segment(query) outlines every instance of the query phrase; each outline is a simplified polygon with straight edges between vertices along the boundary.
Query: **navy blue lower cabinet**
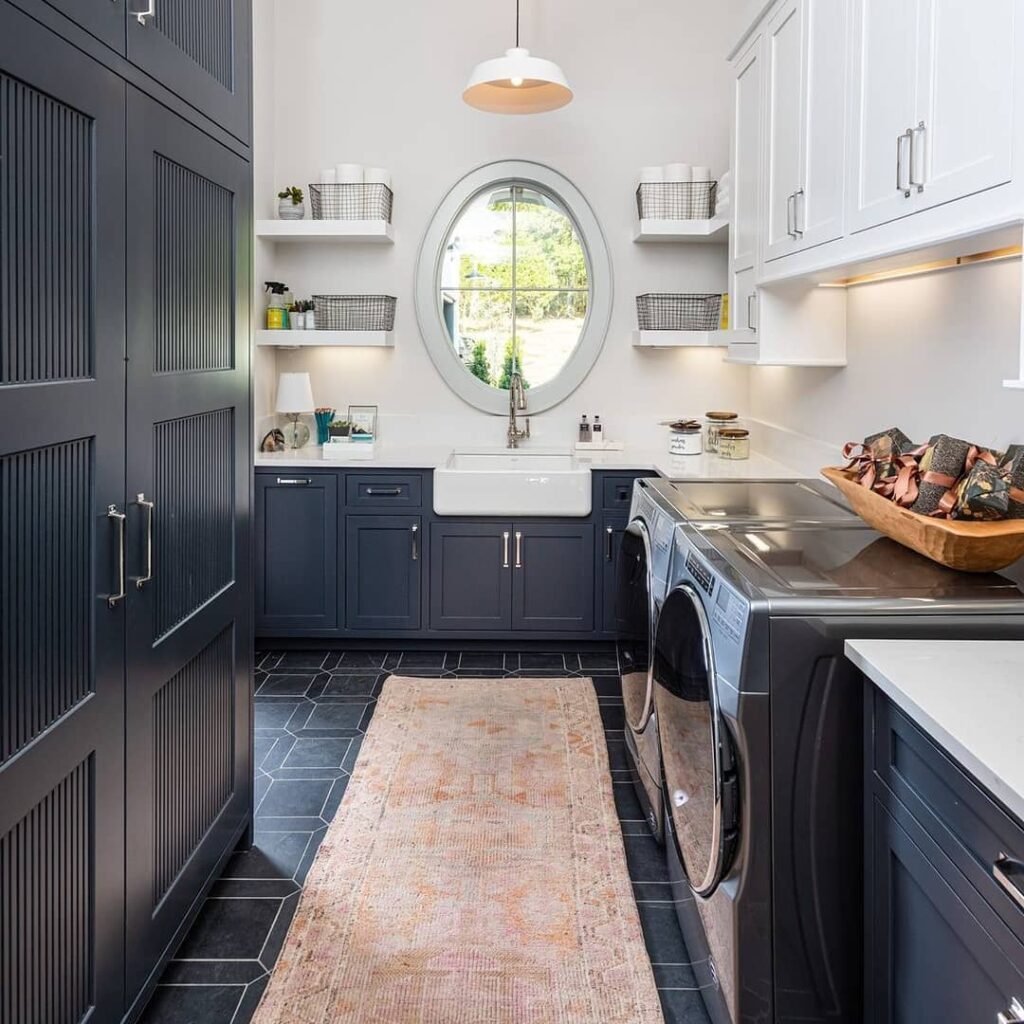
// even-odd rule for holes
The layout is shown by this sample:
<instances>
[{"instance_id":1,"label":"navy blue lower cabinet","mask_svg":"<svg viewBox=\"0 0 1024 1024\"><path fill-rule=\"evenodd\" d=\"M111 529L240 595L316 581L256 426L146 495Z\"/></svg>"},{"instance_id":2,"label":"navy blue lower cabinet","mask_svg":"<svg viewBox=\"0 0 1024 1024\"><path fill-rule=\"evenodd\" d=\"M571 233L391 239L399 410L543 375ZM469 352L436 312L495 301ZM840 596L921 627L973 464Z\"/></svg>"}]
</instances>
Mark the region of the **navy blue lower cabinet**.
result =
<instances>
[{"instance_id":1,"label":"navy blue lower cabinet","mask_svg":"<svg viewBox=\"0 0 1024 1024\"><path fill-rule=\"evenodd\" d=\"M616 600L618 588L618 553L627 521L620 515L605 515L603 519L598 548L599 572L602 594L602 628L604 632L619 634L625 626L616 614Z\"/></svg>"},{"instance_id":2,"label":"navy blue lower cabinet","mask_svg":"<svg viewBox=\"0 0 1024 1024\"><path fill-rule=\"evenodd\" d=\"M511 555L513 526L511 522L503 523L434 522L430 532L430 628L441 630L478 630L499 631L510 630L512 625Z\"/></svg>"},{"instance_id":3,"label":"navy blue lower cabinet","mask_svg":"<svg viewBox=\"0 0 1024 1024\"><path fill-rule=\"evenodd\" d=\"M333 473L311 473L301 470L287 470L280 473L257 473L255 479L256 576L256 627L259 632L281 635L312 630L335 630L338 626L338 476Z\"/></svg>"},{"instance_id":4,"label":"navy blue lower cabinet","mask_svg":"<svg viewBox=\"0 0 1024 1024\"><path fill-rule=\"evenodd\" d=\"M518 631L593 631L595 617L594 526L590 523L543 524L521 521L514 524L513 549L512 628Z\"/></svg>"},{"instance_id":5,"label":"navy blue lower cabinet","mask_svg":"<svg viewBox=\"0 0 1024 1024\"><path fill-rule=\"evenodd\" d=\"M421 626L421 593L423 542L422 519L420 515L348 515L346 522L345 585L346 589L346 625L349 630L387 631L419 630Z\"/></svg>"}]
</instances>

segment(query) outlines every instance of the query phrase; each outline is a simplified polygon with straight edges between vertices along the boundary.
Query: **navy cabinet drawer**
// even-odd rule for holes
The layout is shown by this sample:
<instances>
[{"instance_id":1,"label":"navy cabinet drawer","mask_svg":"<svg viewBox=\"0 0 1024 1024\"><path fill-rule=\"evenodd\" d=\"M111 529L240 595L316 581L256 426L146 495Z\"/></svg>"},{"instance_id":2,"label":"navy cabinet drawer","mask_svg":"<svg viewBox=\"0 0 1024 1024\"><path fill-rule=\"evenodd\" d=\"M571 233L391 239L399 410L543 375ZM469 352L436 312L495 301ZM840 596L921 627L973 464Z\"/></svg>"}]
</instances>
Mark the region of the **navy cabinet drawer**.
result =
<instances>
[{"instance_id":1,"label":"navy cabinet drawer","mask_svg":"<svg viewBox=\"0 0 1024 1024\"><path fill-rule=\"evenodd\" d=\"M422 476L418 474L364 474L352 473L347 476L346 485L346 501L348 506L366 508L419 508L422 504Z\"/></svg>"},{"instance_id":2,"label":"navy cabinet drawer","mask_svg":"<svg viewBox=\"0 0 1024 1024\"><path fill-rule=\"evenodd\" d=\"M874 738L874 773L908 810L940 848L952 860L1017 938L1024 942L1024 829L881 692L874 690L875 723Z\"/></svg>"},{"instance_id":3,"label":"navy cabinet drawer","mask_svg":"<svg viewBox=\"0 0 1024 1024\"><path fill-rule=\"evenodd\" d=\"M606 510L620 510L627 513L631 504L635 475L623 476L605 476L603 482L602 507Z\"/></svg>"}]
</instances>

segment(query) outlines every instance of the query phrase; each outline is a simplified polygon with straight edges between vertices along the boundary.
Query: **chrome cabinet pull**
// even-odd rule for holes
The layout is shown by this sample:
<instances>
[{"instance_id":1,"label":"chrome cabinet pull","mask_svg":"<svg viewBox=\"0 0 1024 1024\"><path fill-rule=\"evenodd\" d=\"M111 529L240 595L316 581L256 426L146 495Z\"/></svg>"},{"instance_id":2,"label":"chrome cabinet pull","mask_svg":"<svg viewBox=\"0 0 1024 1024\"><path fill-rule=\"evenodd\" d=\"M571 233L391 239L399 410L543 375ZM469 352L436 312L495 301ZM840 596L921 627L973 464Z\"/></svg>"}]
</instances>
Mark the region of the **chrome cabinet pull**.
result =
<instances>
[{"instance_id":1,"label":"chrome cabinet pull","mask_svg":"<svg viewBox=\"0 0 1024 1024\"><path fill-rule=\"evenodd\" d=\"M523 565L522 558L522 542L523 534L519 531L515 531L515 568L521 569Z\"/></svg>"},{"instance_id":2,"label":"chrome cabinet pull","mask_svg":"<svg viewBox=\"0 0 1024 1024\"><path fill-rule=\"evenodd\" d=\"M757 331L756 316L752 311L752 307L756 311L756 294L752 292L747 297L747 326L749 330L755 332Z\"/></svg>"},{"instance_id":3,"label":"chrome cabinet pull","mask_svg":"<svg viewBox=\"0 0 1024 1024\"><path fill-rule=\"evenodd\" d=\"M791 238L796 238L795 221L795 193L791 193L787 198L787 233Z\"/></svg>"},{"instance_id":4,"label":"chrome cabinet pull","mask_svg":"<svg viewBox=\"0 0 1024 1024\"><path fill-rule=\"evenodd\" d=\"M1024 865L1004 853L999 853L993 865L992 872L995 879L1020 908L1024 910L1024 892L1015 880L1024 874ZM1024 1016L1017 1019L1024 1021Z\"/></svg>"},{"instance_id":5,"label":"chrome cabinet pull","mask_svg":"<svg viewBox=\"0 0 1024 1024\"><path fill-rule=\"evenodd\" d=\"M1006 1012L999 1012L997 1015L997 1024L1017 1024L1017 1022L1024 1022L1024 1005L1018 998L1014 997L1011 1001L1010 1006Z\"/></svg>"},{"instance_id":6,"label":"chrome cabinet pull","mask_svg":"<svg viewBox=\"0 0 1024 1024\"><path fill-rule=\"evenodd\" d=\"M507 569L510 567L510 553L509 549L510 543L510 533L507 531L503 531L502 536L503 547L502 564L502 568Z\"/></svg>"},{"instance_id":7,"label":"chrome cabinet pull","mask_svg":"<svg viewBox=\"0 0 1024 1024\"><path fill-rule=\"evenodd\" d=\"M913 133L911 128L907 128L904 133L897 136L896 183L896 190L906 197L910 196L909 168L905 181L904 174L904 154L905 148L904 143L912 144Z\"/></svg>"},{"instance_id":8,"label":"chrome cabinet pull","mask_svg":"<svg viewBox=\"0 0 1024 1024\"><path fill-rule=\"evenodd\" d=\"M107 507L106 514L107 519L116 521L119 540L118 569L118 592L109 596L107 602L109 608L113 608L126 597L125 548L125 530L126 514L118 511L116 505L112 504Z\"/></svg>"},{"instance_id":9,"label":"chrome cabinet pull","mask_svg":"<svg viewBox=\"0 0 1024 1024\"><path fill-rule=\"evenodd\" d=\"M413 561L417 561L419 558L419 548L418 541L419 525L413 524L411 527L411 556Z\"/></svg>"},{"instance_id":10,"label":"chrome cabinet pull","mask_svg":"<svg viewBox=\"0 0 1024 1024\"><path fill-rule=\"evenodd\" d=\"M803 236L804 232L800 225L800 214L801 206L800 199L805 196L804 188L800 187L793 194L793 226L794 237L799 238Z\"/></svg>"},{"instance_id":11,"label":"chrome cabinet pull","mask_svg":"<svg viewBox=\"0 0 1024 1024\"><path fill-rule=\"evenodd\" d=\"M394 497L401 496L402 492L401 487L391 487L383 488L367 487L365 493L369 496L392 496Z\"/></svg>"},{"instance_id":12,"label":"chrome cabinet pull","mask_svg":"<svg viewBox=\"0 0 1024 1024\"><path fill-rule=\"evenodd\" d=\"M155 17L156 13L156 0L148 0L148 6L146 10L139 12L132 12L139 24L145 26L146 22L148 18Z\"/></svg>"},{"instance_id":13,"label":"chrome cabinet pull","mask_svg":"<svg viewBox=\"0 0 1024 1024\"><path fill-rule=\"evenodd\" d=\"M925 184L924 177L924 146L925 124L923 120L918 122L917 126L908 130L910 142L909 167L909 174L908 179L909 187L915 188L919 194L924 191Z\"/></svg>"},{"instance_id":14,"label":"chrome cabinet pull","mask_svg":"<svg viewBox=\"0 0 1024 1024\"><path fill-rule=\"evenodd\" d=\"M277 485L284 486L309 486L312 482L310 478L288 478L278 477L276 481Z\"/></svg>"},{"instance_id":15,"label":"chrome cabinet pull","mask_svg":"<svg viewBox=\"0 0 1024 1024\"><path fill-rule=\"evenodd\" d=\"M606 527L606 561L611 562L613 559L613 548L614 528L609 526L610 527Z\"/></svg>"},{"instance_id":16,"label":"chrome cabinet pull","mask_svg":"<svg viewBox=\"0 0 1024 1024\"><path fill-rule=\"evenodd\" d=\"M135 504L144 509L147 514L146 543L146 566L145 575L138 577L135 581L136 588L141 590L145 584L152 581L154 577L153 566L153 537L155 510L155 502L146 499L144 493L138 493Z\"/></svg>"}]
</instances>

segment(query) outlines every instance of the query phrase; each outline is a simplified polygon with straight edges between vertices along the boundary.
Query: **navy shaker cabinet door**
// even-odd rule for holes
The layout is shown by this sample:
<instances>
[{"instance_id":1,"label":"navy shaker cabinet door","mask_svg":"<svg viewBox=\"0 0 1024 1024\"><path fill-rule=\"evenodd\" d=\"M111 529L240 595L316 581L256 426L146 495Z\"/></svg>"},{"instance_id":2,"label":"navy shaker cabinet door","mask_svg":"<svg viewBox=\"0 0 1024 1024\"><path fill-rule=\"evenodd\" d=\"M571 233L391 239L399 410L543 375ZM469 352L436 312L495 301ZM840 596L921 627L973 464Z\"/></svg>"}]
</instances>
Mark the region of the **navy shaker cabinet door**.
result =
<instances>
[{"instance_id":1,"label":"navy shaker cabinet door","mask_svg":"<svg viewBox=\"0 0 1024 1024\"><path fill-rule=\"evenodd\" d=\"M421 516L350 516L346 519L346 621L348 628L373 631L415 630L421 627L421 575L423 547Z\"/></svg>"},{"instance_id":2,"label":"navy shaker cabinet door","mask_svg":"<svg viewBox=\"0 0 1024 1024\"><path fill-rule=\"evenodd\" d=\"M432 523L430 538L431 571L430 590L430 627L441 630L484 630L505 631L511 629L512 611L511 565L513 527L511 523L444 523Z\"/></svg>"},{"instance_id":3,"label":"navy shaker cabinet door","mask_svg":"<svg viewBox=\"0 0 1024 1024\"><path fill-rule=\"evenodd\" d=\"M124 84L8 4L0 4L0 423L0 696L0 1018L3 1022L119 1020L123 1011L124 813L124 664L125 602L121 583L125 436L124 205L125 167Z\"/></svg>"},{"instance_id":4,"label":"navy shaker cabinet door","mask_svg":"<svg viewBox=\"0 0 1024 1024\"><path fill-rule=\"evenodd\" d=\"M307 473L297 470L256 474L255 527L257 542L256 585L256 631L335 630L338 626L338 476L332 473Z\"/></svg>"},{"instance_id":5,"label":"navy shaker cabinet door","mask_svg":"<svg viewBox=\"0 0 1024 1024\"><path fill-rule=\"evenodd\" d=\"M127 19L127 56L130 61L241 141L248 142L251 134L251 0L131 0ZM114 5L121 8L122 0Z\"/></svg>"},{"instance_id":6,"label":"navy shaker cabinet door","mask_svg":"<svg viewBox=\"0 0 1024 1024\"><path fill-rule=\"evenodd\" d=\"M594 529L592 524L537 524L520 521L514 525L513 545L513 562L512 625L514 630L557 631L591 631L594 626Z\"/></svg>"}]
</instances>

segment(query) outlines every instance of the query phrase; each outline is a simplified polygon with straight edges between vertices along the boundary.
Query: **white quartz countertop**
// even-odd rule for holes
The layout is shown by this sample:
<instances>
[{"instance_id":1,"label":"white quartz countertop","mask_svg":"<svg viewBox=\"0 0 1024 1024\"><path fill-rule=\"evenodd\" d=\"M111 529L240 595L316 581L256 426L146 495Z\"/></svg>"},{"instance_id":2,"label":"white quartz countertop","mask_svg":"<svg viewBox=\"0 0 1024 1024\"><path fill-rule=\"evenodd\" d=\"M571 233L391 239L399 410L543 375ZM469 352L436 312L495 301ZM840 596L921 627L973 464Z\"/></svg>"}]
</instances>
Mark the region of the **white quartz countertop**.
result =
<instances>
[{"instance_id":1,"label":"white quartz countertop","mask_svg":"<svg viewBox=\"0 0 1024 1024\"><path fill-rule=\"evenodd\" d=\"M846 642L846 655L908 716L1010 810L1019 819L1024 822L1024 641L963 641L859 640Z\"/></svg>"},{"instance_id":2,"label":"white quartz countertop","mask_svg":"<svg viewBox=\"0 0 1024 1024\"><path fill-rule=\"evenodd\" d=\"M668 479L714 480L719 479L780 479L803 478L805 474L754 451L748 460L730 461L707 453L694 456L671 456L666 450L649 447L627 446L623 451L575 452L580 462L596 470L645 470ZM255 458L255 467L300 468L384 469L435 469L443 467L453 450L472 451L474 446L430 445L408 445L377 442L374 458L366 460L324 460L318 446L310 445L296 452L258 453ZM524 445L520 450L525 454L530 453L530 446Z\"/></svg>"}]
</instances>

